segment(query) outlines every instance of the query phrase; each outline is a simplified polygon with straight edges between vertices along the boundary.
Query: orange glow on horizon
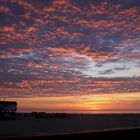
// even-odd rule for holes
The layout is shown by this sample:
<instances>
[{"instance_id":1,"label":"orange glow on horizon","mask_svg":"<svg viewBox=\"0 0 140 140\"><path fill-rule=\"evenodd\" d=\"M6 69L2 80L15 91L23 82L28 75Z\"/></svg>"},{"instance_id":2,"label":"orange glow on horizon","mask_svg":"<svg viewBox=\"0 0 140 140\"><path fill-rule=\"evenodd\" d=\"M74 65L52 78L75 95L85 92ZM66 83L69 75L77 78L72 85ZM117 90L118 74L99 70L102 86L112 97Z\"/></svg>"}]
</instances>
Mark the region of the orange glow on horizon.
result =
<instances>
[{"instance_id":1,"label":"orange glow on horizon","mask_svg":"<svg viewBox=\"0 0 140 140\"><path fill-rule=\"evenodd\" d=\"M25 98L19 98L17 99L18 105L18 112L27 112L38 111L43 112L41 111L48 112L69 112L88 113L97 113L100 111L101 113L106 111L110 113L117 112L140 112L140 94L138 93L131 93L127 94L123 93L123 94L101 94L89 95L77 96L73 96L49 97L45 97ZM5 100L17 100L14 98L8 98Z\"/></svg>"}]
</instances>

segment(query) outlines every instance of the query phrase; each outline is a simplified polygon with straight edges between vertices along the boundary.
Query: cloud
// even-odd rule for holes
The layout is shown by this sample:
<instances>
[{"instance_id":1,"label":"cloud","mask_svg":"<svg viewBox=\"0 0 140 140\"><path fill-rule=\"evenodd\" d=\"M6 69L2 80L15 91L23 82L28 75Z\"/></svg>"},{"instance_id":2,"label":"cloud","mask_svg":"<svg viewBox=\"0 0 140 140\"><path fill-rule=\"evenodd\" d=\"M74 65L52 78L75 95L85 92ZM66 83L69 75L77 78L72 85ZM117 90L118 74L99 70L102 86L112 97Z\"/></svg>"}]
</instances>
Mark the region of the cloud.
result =
<instances>
[{"instance_id":1,"label":"cloud","mask_svg":"<svg viewBox=\"0 0 140 140\"><path fill-rule=\"evenodd\" d=\"M139 75L140 66L139 68L140 56L140 30L139 1L131 2L133 1L95 1L89 0L85 2L84 0L63 0L59 1L55 0L41 1L38 0L35 2L31 0L28 1L8 0L5 2L1 0L0 13L0 83L1 81L0 90L0 95L7 94L7 96L32 96L32 94L44 96L49 94L52 95L62 94L60 95L83 94L127 92L139 92ZM7 93L11 90L12 95ZM117 82L113 83L114 79ZM115 78L121 78L119 80Z\"/></svg>"},{"instance_id":2,"label":"cloud","mask_svg":"<svg viewBox=\"0 0 140 140\"><path fill-rule=\"evenodd\" d=\"M100 72L100 76L101 75L111 74L114 73L113 70L109 70L111 69L107 70L106 70L102 72Z\"/></svg>"}]
</instances>

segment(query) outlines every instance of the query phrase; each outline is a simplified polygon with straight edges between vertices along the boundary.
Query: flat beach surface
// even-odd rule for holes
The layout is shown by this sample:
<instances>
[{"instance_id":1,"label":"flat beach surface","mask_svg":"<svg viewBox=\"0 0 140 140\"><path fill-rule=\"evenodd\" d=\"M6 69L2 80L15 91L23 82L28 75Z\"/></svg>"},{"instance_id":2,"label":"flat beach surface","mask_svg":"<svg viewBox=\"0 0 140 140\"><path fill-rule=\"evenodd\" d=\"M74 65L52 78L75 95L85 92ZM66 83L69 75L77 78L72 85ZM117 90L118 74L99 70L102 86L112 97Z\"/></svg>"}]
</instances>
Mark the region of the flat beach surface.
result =
<instances>
[{"instance_id":1,"label":"flat beach surface","mask_svg":"<svg viewBox=\"0 0 140 140\"><path fill-rule=\"evenodd\" d=\"M74 133L92 132L110 130L114 130L130 128L140 128L140 114L112 114L100 115L95 114L93 115L70 115L69 117L63 118L55 118L41 119L29 117L22 118L18 118L15 120L0 120L0 138L15 137L37 136L57 135L63 134Z\"/></svg>"}]
</instances>

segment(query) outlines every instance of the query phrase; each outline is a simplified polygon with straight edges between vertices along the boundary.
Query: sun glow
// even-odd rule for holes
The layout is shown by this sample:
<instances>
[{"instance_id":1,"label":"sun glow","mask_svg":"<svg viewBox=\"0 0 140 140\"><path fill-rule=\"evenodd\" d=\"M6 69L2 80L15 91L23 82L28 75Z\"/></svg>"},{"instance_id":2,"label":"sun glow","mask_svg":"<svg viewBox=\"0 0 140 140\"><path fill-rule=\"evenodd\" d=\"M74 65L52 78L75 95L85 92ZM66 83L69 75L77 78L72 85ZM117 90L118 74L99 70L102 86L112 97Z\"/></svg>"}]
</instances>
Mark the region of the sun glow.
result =
<instances>
[{"instance_id":1,"label":"sun glow","mask_svg":"<svg viewBox=\"0 0 140 140\"><path fill-rule=\"evenodd\" d=\"M69 96L49 97L45 97L25 98L20 98L18 99L12 98L12 100L17 100L18 104L18 111L21 112L41 111L48 112L76 112L91 113L106 112L106 111L110 113L117 112L130 112L134 111L138 112L140 109L140 94L138 93L134 93L126 94L128 93L119 94L115 93L117 94L110 94L108 97L108 94L97 94L93 95L73 96ZM11 100L11 98L7 98L6 100Z\"/></svg>"}]
</instances>

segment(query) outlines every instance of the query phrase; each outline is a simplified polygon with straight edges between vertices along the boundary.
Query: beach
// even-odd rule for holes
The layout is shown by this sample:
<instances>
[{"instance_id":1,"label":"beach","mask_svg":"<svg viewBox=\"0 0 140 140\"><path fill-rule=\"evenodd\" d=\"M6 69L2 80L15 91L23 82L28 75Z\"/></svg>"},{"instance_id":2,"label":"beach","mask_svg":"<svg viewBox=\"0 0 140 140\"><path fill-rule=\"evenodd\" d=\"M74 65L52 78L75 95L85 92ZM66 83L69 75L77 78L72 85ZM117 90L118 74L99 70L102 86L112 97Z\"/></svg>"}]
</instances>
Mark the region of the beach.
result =
<instances>
[{"instance_id":1,"label":"beach","mask_svg":"<svg viewBox=\"0 0 140 140\"><path fill-rule=\"evenodd\" d=\"M66 116L68 117L60 118L61 117L55 118L34 118L30 116L23 117L20 117L15 120L0 120L0 138L12 138L25 137L50 136L54 136L68 134L82 134L95 132L116 131L120 130L139 129L140 127L140 114L89 114L70 114Z\"/></svg>"}]
</instances>

